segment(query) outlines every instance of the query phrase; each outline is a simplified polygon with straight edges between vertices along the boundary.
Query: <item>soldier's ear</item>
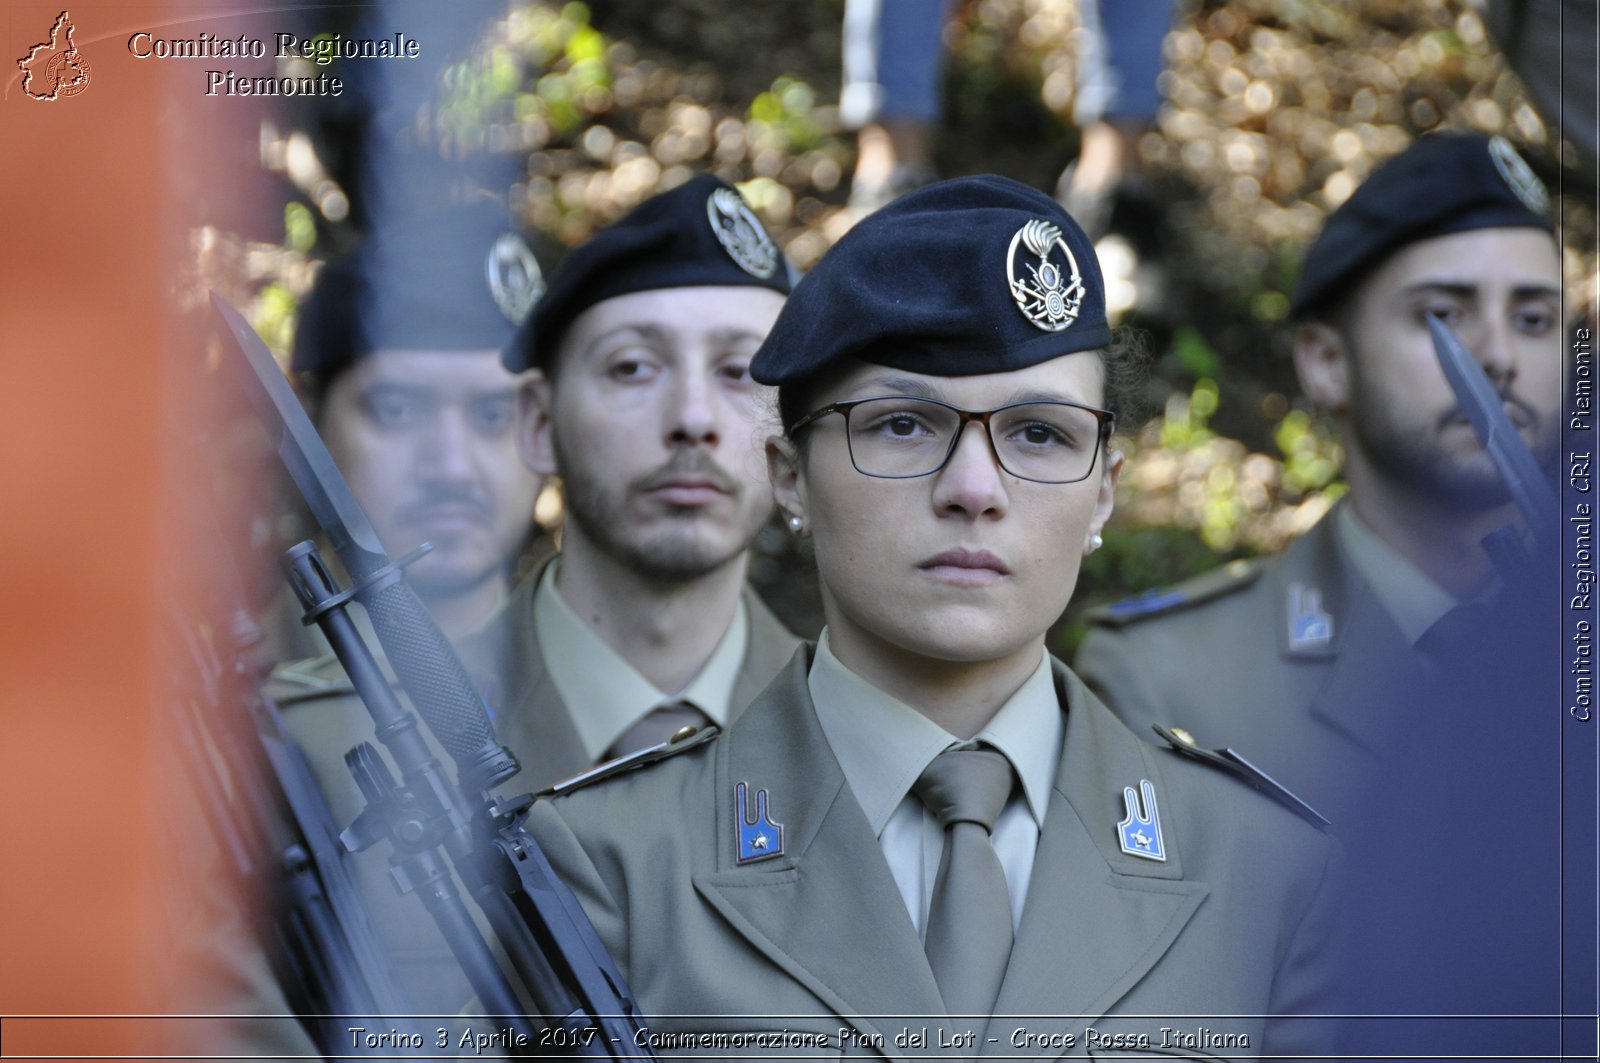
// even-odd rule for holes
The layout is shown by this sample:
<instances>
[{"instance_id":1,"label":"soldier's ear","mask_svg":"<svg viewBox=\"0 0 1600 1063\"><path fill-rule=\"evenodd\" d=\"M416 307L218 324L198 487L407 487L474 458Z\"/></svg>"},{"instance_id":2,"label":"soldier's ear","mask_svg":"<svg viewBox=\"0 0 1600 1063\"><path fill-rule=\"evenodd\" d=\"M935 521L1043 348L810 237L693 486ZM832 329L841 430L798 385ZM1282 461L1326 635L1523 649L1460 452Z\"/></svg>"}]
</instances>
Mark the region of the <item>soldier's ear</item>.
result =
<instances>
[{"instance_id":1,"label":"soldier's ear","mask_svg":"<svg viewBox=\"0 0 1600 1063\"><path fill-rule=\"evenodd\" d=\"M1346 340L1339 330L1325 323L1313 322L1301 326L1296 333L1293 351L1295 365L1302 392L1319 407L1337 414L1344 414L1349 402L1351 378L1350 354Z\"/></svg>"},{"instance_id":2,"label":"soldier's ear","mask_svg":"<svg viewBox=\"0 0 1600 1063\"><path fill-rule=\"evenodd\" d=\"M1113 510L1116 486L1125 462L1125 455L1121 452L1110 448L1108 439L1106 445L1105 460L1105 471L1101 477L1095 506L1087 533L1090 538L1100 535ZM1087 553L1089 548L1087 538L1085 548Z\"/></svg>"},{"instance_id":3,"label":"soldier's ear","mask_svg":"<svg viewBox=\"0 0 1600 1063\"><path fill-rule=\"evenodd\" d=\"M781 435L767 436L765 447L769 477L776 502L786 521L792 522L792 518L799 518L803 528L808 518L801 456L795 442Z\"/></svg>"},{"instance_id":4,"label":"soldier's ear","mask_svg":"<svg viewBox=\"0 0 1600 1063\"><path fill-rule=\"evenodd\" d=\"M528 373L518 392L518 420L517 443L519 452L526 465L541 476L558 475L552 437L551 414L553 407L552 389L548 378L538 369Z\"/></svg>"}]
</instances>

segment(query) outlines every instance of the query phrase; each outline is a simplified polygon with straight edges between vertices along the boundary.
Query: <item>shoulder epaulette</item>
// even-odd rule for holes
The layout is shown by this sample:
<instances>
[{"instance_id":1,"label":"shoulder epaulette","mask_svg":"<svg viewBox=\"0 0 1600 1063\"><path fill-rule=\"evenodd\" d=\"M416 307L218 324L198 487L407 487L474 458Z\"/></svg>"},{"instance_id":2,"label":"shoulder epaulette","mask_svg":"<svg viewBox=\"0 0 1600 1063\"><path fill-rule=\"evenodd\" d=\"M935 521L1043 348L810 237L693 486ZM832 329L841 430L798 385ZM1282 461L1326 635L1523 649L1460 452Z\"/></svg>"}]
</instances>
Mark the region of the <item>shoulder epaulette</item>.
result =
<instances>
[{"instance_id":1,"label":"shoulder epaulette","mask_svg":"<svg viewBox=\"0 0 1600 1063\"><path fill-rule=\"evenodd\" d=\"M291 662L274 669L265 684L266 694L283 707L315 699L353 694L354 688L335 655L328 655Z\"/></svg>"},{"instance_id":2,"label":"shoulder epaulette","mask_svg":"<svg viewBox=\"0 0 1600 1063\"><path fill-rule=\"evenodd\" d=\"M570 793L580 788L633 771L704 744L720 733L720 728L712 723L696 729L686 726L668 740L609 761L558 782L540 791L539 796L554 796Z\"/></svg>"},{"instance_id":3,"label":"shoulder epaulette","mask_svg":"<svg viewBox=\"0 0 1600 1063\"><path fill-rule=\"evenodd\" d=\"M1243 781L1252 788L1275 800L1320 829L1327 829L1329 821L1286 787L1231 748L1209 750L1198 746L1191 734L1182 728L1170 728L1157 724L1152 728L1178 753L1224 771Z\"/></svg>"},{"instance_id":4,"label":"shoulder epaulette","mask_svg":"<svg viewBox=\"0 0 1600 1063\"><path fill-rule=\"evenodd\" d=\"M1239 559L1213 569L1171 587L1154 588L1135 596L1086 610L1085 617L1092 623L1116 626L1172 612L1217 598L1249 586L1260 576L1264 568L1258 561Z\"/></svg>"}]
</instances>

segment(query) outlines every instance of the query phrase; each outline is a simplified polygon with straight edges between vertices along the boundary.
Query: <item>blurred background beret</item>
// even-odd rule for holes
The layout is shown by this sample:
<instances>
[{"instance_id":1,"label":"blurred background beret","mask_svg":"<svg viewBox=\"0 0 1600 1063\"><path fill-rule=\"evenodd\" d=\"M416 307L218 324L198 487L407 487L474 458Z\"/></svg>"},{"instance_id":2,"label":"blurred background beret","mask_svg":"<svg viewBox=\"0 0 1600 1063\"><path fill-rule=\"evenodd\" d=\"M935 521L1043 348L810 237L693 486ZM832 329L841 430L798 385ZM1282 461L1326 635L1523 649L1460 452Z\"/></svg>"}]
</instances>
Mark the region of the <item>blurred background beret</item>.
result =
<instances>
[{"instance_id":1,"label":"blurred background beret","mask_svg":"<svg viewBox=\"0 0 1600 1063\"><path fill-rule=\"evenodd\" d=\"M539 265L528 244L504 210L490 204L474 204L391 220L363 240L356 250L323 266L300 313L292 355L292 370L330 377L371 352L387 349L440 350L502 350L545 287Z\"/></svg>"},{"instance_id":2,"label":"blurred background beret","mask_svg":"<svg viewBox=\"0 0 1600 1063\"><path fill-rule=\"evenodd\" d=\"M1292 313L1304 315L1339 297L1390 254L1409 243L1482 228L1535 227L1553 232L1548 194L1535 174L1505 138L1477 133L1440 132L1419 137L1406 150L1382 163L1328 219L1307 255L1291 303Z\"/></svg>"},{"instance_id":3,"label":"blurred background beret","mask_svg":"<svg viewBox=\"0 0 1600 1063\"><path fill-rule=\"evenodd\" d=\"M983 175L935 183L903 195L861 221L834 245L797 287L751 365L752 376L764 384L785 384L809 377L847 358L933 375L959 376L1018 369L1073 352L1103 348L1110 343L1101 273L1092 245L1079 227L1050 196L1003 176Z\"/></svg>"},{"instance_id":4,"label":"blurred background beret","mask_svg":"<svg viewBox=\"0 0 1600 1063\"><path fill-rule=\"evenodd\" d=\"M786 294L791 290L788 265L778 247L738 192L712 174L700 174L674 189L653 196L567 254L552 275L548 291L504 353L503 360L512 371L548 364L566 328L586 309L606 299L637 292L670 288L714 286L756 286Z\"/></svg>"}]
</instances>

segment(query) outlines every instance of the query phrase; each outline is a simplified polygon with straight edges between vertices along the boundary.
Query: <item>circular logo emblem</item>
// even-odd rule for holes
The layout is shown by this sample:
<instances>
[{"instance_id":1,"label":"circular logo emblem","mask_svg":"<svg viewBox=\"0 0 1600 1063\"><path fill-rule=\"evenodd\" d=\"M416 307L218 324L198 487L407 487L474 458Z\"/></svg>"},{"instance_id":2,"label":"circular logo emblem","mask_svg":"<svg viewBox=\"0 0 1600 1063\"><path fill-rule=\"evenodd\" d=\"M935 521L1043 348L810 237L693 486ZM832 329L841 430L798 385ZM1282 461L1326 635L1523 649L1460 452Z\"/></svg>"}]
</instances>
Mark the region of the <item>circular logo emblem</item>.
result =
<instances>
[{"instance_id":1,"label":"circular logo emblem","mask_svg":"<svg viewBox=\"0 0 1600 1063\"><path fill-rule=\"evenodd\" d=\"M1549 195L1542 183L1526 162L1503 136L1494 135L1489 142L1489 154L1503 180L1520 201L1532 211L1542 215L1548 213L1550 206Z\"/></svg>"},{"instance_id":2,"label":"circular logo emblem","mask_svg":"<svg viewBox=\"0 0 1600 1063\"><path fill-rule=\"evenodd\" d=\"M54 55L49 61L46 70L46 83L51 86L48 99L74 97L88 87L90 72L89 64L84 60L77 48Z\"/></svg>"},{"instance_id":3,"label":"circular logo emblem","mask_svg":"<svg viewBox=\"0 0 1600 1063\"><path fill-rule=\"evenodd\" d=\"M754 213L735 190L719 187L707 199L708 219L713 233L733 260L746 272L760 279L768 279L774 276L780 265L781 257L778 249Z\"/></svg>"},{"instance_id":4,"label":"circular logo emblem","mask_svg":"<svg viewBox=\"0 0 1600 1063\"><path fill-rule=\"evenodd\" d=\"M486 278L492 296L498 308L513 325L520 325L544 291L545 284L540 267L531 249L521 237L513 233L505 233L498 237L492 245L486 261Z\"/></svg>"},{"instance_id":5,"label":"circular logo emblem","mask_svg":"<svg viewBox=\"0 0 1600 1063\"><path fill-rule=\"evenodd\" d=\"M1033 220L1024 225L1013 237L1008 248L1006 266L1008 286L1016 305L1029 322L1042 330L1053 332L1064 330L1078 318L1085 291L1079 268L1058 227L1044 220Z\"/></svg>"}]
</instances>

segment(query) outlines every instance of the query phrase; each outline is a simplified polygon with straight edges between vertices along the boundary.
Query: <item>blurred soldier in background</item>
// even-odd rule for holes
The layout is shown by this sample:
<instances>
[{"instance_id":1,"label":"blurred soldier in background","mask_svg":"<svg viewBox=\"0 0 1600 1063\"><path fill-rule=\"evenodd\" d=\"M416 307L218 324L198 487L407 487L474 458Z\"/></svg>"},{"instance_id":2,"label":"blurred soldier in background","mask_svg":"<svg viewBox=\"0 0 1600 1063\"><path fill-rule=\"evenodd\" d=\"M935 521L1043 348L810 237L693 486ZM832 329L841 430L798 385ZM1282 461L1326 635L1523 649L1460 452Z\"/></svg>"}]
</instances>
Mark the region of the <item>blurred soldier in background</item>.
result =
<instances>
[{"instance_id":1,"label":"blurred soldier in background","mask_svg":"<svg viewBox=\"0 0 1600 1063\"><path fill-rule=\"evenodd\" d=\"M325 265L300 315L291 368L322 437L391 556L400 558L427 542L433 549L407 568L407 578L445 635L454 641L480 625L503 600L514 575L515 560L529 541L540 480L517 455L515 432L518 379L501 365L499 354L544 288L535 255L502 210L486 205L437 211L385 225L353 253ZM318 636L306 632L298 642L317 649L277 659L327 653Z\"/></svg>"},{"instance_id":2,"label":"blurred soldier in background","mask_svg":"<svg viewBox=\"0 0 1600 1063\"><path fill-rule=\"evenodd\" d=\"M1561 271L1545 191L1507 142L1481 135L1438 134L1424 137L1381 168L1335 213L1308 255L1293 306L1302 320L1293 351L1305 394L1336 421L1343 441L1348 498L1275 560L1233 563L1182 585L1100 608L1076 659L1081 673L1141 735L1155 723L1184 728L1203 746L1234 745L1326 813L1347 796L1349 770L1387 747L1396 674L1419 676L1429 630L1453 608L1490 590L1495 574L1480 542L1486 533L1516 519L1510 496L1443 378L1427 328L1427 314L1439 314L1460 335L1504 397L1505 409L1544 466L1553 458L1559 429Z\"/></svg>"},{"instance_id":3,"label":"blurred soldier in background","mask_svg":"<svg viewBox=\"0 0 1600 1063\"><path fill-rule=\"evenodd\" d=\"M398 560L427 542L433 549L406 569L408 580L447 638L456 639L480 625L505 597L518 558L529 541L540 478L522 462L515 443L518 379L502 366L499 354L544 288L537 260L505 212L488 204L447 208L390 220L349 254L325 265L301 311L291 368L314 422L388 553ZM285 661L266 683L342 828L361 810L342 756L356 742L371 739L372 727L349 679L317 629L301 626L298 604L286 591L267 620L270 660ZM314 1051L301 1027L286 1017L300 987L274 985L265 955L227 904L207 897L207 970L222 1011L238 1012L231 1034L240 1050L288 1057ZM414 900L399 900L384 882L366 890L378 925L382 905L405 904L410 924L428 922ZM253 884L265 892L281 888L277 880ZM366 614L357 608L349 614L366 629ZM277 851L265 866L279 870ZM367 628L368 646L380 648Z\"/></svg>"},{"instance_id":4,"label":"blurred soldier in background","mask_svg":"<svg viewBox=\"0 0 1600 1063\"><path fill-rule=\"evenodd\" d=\"M1177 740L1235 748L1329 815L1350 856L1348 928L1355 958L1341 1008L1350 1018L1351 1051L1430 1054L1556 1052L1562 988L1561 825L1560 641L1553 624L1560 607L1553 543L1531 541L1509 489L1443 375L1427 326L1430 315L1444 320L1478 361L1540 469L1553 477L1560 430L1563 353L1561 261L1543 186L1504 139L1477 134L1433 134L1383 165L1332 215L1308 255L1292 306L1302 320L1293 351L1303 390L1337 422L1344 446L1348 497L1275 560L1235 563L1195 580L1101 609L1076 661L1082 674L1139 733L1158 723L1185 730ZM1528 564L1496 568L1484 544L1487 534L1515 529Z\"/></svg>"}]
</instances>

